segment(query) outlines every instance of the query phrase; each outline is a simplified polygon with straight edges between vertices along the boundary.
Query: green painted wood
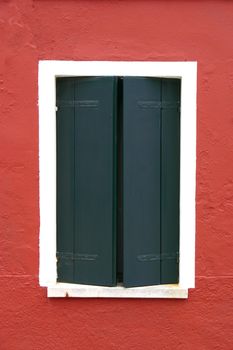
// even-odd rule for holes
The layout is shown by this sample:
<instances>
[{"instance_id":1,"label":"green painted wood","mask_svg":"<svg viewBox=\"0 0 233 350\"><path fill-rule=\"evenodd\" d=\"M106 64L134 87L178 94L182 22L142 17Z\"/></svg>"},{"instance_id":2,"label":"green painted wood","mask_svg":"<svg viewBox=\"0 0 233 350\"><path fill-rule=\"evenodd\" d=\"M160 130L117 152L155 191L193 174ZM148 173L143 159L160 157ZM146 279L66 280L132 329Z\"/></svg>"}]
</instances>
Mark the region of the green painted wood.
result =
<instances>
[{"instance_id":1,"label":"green painted wood","mask_svg":"<svg viewBox=\"0 0 233 350\"><path fill-rule=\"evenodd\" d=\"M174 283L178 283L179 277L179 205L180 157L180 111L179 107L180 101L180 79L162 79L162 103L164 107L161 112L162 127L161 130L161 157L162 161L161 172L161 186L162 190L161 201L161 279L161 284Z\"/></svg>"},{"instance_id":2,"label":"green painted wood","mask_svg":"<svg viewBox=\"0 0 233 350\"><path fill-rule=\"evenodd\" d=\"M57 257L58 263L57 265L58 281L73 282L73 275L74 269L72 257L73 251L74 221L74 122L75 112L73 107L62 103L61 101L74 101L74 79L57 79L57 104L59 105L56 117L57 147Z\"/></svg>"},{"instance_id":3,"label":"green painted wood","mask_svg":"<svg viewBox=\"0 0 233 350\"><path fill-rule=\"evenodd\" d=\"M116 125L115 104L116 94L115 79L110 77L88 77L75 79L75 98L77 102L75 109L75 242L74 281L78 283L89 284L104 285L113 286L116 282L116 246L115 242L116 228L116 181L115 177L116 157Z\"/></svg>"},{"instance_id":4,"label":"green painted wood","mask_svg":"<svg viewBox=\"0 0 233 350\"><path fill-rule=\"evenodd\" d=\"M74 121L73 130L69 136L73 143L74 153L70 152L71 161L74 166L74 194L72 211L74 212L73 229L73 237L71 255L65 259L72 260L73 268L73 283L113 286L116 282L116 174L116 115L115 111L116 107L115 101L116 97L115 79L111 77L86 77L73 79L74 83L74 98L67 101L63 95L60 103L73 111L74 115ZM62 244L66 239L67 235L63 232ZM64 200L61 205L64 210L67 204ZM66 80L70 78L62 78Z\"/></svg>"},{"instance_id":5,"label":"green painted wood","mask_svg":"<svg viewBox=\"0 0 233 350\"><path fill-rule=\"evenodd\" d=\"M122 174L123 152L123 78L119 77L117 80L117 92L118 90L117 102L118 106L117 111L118 111L117 116L117 281L122 284L123 278L123 208L123 179Z\"/></svg>"},{"instance_id":6,"label":"green painted wood","mask_svg":"<svg viewBox=\"0 0 233 350\"><path fill-rule=\"evenodd\" d=\"M156 284L160 284L160 170L160 142L161 144L160 136L161 132L160 125L160 113L161 89L161 79L126 77L123 82L123 197L123 210L124 260L123 283L125 287L139 286Z\"/></svg>"},{"instance_id":7,"label":"green painted wood","mask_svg":"<svg viewBox=\"0 0 233 350\"><path fill-rule=\"evenodd\" d=\"M90 78L57 78L57 237L58 281L112 286L123 279L124 286L129 287L158 284L177 283L179 279L179 166L180 140L180 80L174 79L134 78L88 77Z\"/></svg>"}]
</instances>

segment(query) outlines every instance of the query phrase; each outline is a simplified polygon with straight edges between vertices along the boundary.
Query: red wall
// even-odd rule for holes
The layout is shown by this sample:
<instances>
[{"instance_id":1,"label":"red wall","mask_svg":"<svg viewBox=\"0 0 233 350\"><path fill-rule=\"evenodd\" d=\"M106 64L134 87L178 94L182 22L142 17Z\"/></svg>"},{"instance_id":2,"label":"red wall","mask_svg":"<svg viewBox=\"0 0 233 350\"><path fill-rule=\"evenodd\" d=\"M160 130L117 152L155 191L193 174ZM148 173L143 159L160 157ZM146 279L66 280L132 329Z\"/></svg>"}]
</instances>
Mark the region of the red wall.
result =
<instances>
[{"instance_id":1,"label":"red wall","mask_svg":"<svg viewBox=\"0 0 233 350\"><path fill-rule=\"evenodd\" d=\"M0 216L0 350L89 349L170 349L233 349L232 331L233 317L233 261L232 257L233 247L233 1L151 1L138 0L132 1L82 0L0 0ZM47 299L45 289L38 286L39 203L38 182L38 134L37 83L38 63L40 59L97 60L198 60L198 120L197 157L197 226L196 289L191 291L188 300L70 299Z\"/></svg>"}]
</instances>

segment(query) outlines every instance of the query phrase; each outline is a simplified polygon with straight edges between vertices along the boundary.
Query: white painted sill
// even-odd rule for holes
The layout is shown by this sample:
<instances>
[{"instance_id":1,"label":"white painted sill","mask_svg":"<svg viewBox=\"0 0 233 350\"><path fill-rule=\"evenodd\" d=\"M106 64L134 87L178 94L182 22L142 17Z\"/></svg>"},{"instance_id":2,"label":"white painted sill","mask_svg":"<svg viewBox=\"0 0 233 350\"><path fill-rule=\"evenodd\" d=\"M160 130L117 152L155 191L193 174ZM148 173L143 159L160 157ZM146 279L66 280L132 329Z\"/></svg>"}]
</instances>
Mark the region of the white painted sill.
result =
<instances>
[{"instance_id":1,"label":"white painted sill","mask_svg":"<svg viewBox=\"0 0 233 350\"><path fill-rule=\"evenodd\" d=\"M109 287L95 286L75 284L61 283L56 283L56 284L47 288L47 296L49 297L62 298L60 297L97 298L163 298L184 299L188 299L188 289L182 288L177 284L165 285L160 285L143 287L127 288L119 285L115 287Z\"/></svg>"}]
</instances>

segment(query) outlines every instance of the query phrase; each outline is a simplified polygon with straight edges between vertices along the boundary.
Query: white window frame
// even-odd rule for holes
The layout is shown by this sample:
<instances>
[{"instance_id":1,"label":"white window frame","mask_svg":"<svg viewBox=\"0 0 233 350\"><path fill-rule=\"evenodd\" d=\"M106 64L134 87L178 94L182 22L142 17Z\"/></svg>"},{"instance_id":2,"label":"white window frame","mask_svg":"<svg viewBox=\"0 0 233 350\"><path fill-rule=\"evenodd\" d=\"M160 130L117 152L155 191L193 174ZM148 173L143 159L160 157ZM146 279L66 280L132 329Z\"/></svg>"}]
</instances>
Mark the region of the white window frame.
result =
<instances>
[{"instance_id":1,"label":"white window frame","mask_svg":"<svg viewBox=\"0 0 233 350\"><path fill-rule=\"evenodd\" d=\"M195 284L195 199L196 177L196 96L197 74L197 62L143 62L101 61L46 61L39 61L39 154L40 176L40 250L39 277L40 285L46 287L48 297L131 297L154 298L188 298L188 288L194 288ZM181 78L181 131L180 164L180 248L179 283L174 285L165 285L130 288L125 288L121 286L111 287L91 286L75 284L57 283L56 240L56 77L72 77L74 76L136 76L170 78Z\"/></svg>"}]
</instances>

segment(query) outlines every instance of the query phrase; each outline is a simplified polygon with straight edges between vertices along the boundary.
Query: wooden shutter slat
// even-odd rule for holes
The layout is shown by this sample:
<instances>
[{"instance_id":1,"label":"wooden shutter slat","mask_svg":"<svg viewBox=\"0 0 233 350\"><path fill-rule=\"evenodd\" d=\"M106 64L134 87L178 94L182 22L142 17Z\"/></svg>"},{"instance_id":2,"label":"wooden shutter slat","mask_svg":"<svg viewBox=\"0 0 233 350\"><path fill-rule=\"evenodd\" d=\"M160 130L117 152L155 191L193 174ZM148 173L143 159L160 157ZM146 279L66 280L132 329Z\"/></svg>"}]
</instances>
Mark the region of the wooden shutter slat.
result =
<instances>
[{"instance_id":1,"label":"wooden shutter slat","mask_svg":"<svg viewBox=\"0 0 233 350\"><path fill-rule=\"evenodd\" d=\"M180 142L180 114L179 110L180 96L180 80L176 79L162 79L162 102L169 106L166 108L162 108L161 114L162 120L161 154L162 158L161 177L161 186L162 190L161 201L161 284L172 283L178 283L179 265L179 194Z\"/></svg>"},{"instance_id":2,"label":"wooden shutter slat","mask_svg":"<svg viewBox=\"0 0 233 350\"><path fill-rule=\"evenodd\" d=\"M59 105L57 113L56 122L57 144L57 260L58 262L57 267L58 281L73 282L73 275L74 269L72 257L73 249L74 221L74 140L74 109L67 105L66 106L59 102L62 100L69 101L74 100L74 79L58 79L57 86L57 104Z\"/></svg>"},{"instance_id":3,"label":"wooden shutter slat","mask_svg":"<svg viewBox=\"0 0 233 350\"><path fill-rule=\"evenodd\" d=\"M75 236L75 240L74 244L77 257L74 262L74 281L78 283L102 285L114 285L116 281L115 245L116 223L116 212L115 199L116 195L115 164L115 151L116 138L115 117L115 79L111 77L90 77L76 79L75 84L75 98L77 102L75 108Z\"/></svg>"},{"instance_id":4,"label":"wooden shutter slat","mask_svg":"<svg viewBox=\"0 0 233 350\"><path fill-rule=\"evenodd\" d=\"M160 110L157 106L157 102L160 102L161 87L161 83L160 79L125 77L123 83L123 87L124 91L123 96L123 207L124 263L123 282L124 286L128 287L158 284L160 283L160 130Z\"/></svg>"}]
</instances>

